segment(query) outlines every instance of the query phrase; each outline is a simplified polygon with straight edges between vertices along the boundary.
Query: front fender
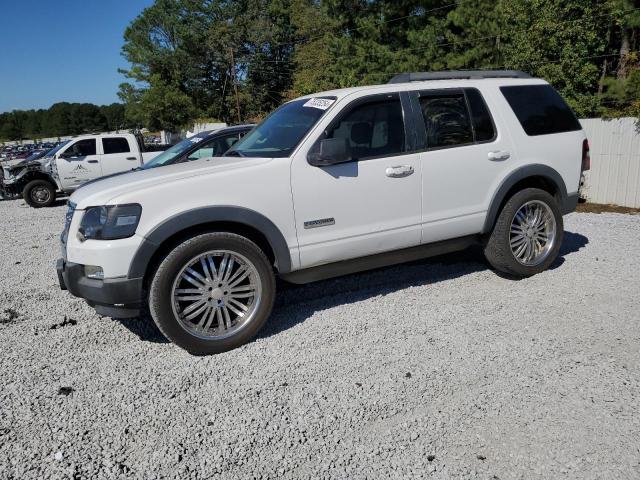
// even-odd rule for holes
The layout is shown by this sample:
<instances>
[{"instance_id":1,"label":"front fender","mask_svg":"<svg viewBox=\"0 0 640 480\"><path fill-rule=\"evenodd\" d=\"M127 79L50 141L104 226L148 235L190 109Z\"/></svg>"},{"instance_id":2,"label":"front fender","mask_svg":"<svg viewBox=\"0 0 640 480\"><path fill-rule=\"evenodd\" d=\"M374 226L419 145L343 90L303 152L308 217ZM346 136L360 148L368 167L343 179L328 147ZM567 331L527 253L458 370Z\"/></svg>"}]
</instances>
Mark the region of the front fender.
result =
<instances>
[{"instance_id":1,"label":"front fender","mask_svg":"<svg viewBox=\"0 0 640 480\"><path fill-rule=\"evenodd\" d=\"M133 258L128 274L128 278L140 278L144 276L150 261L155 253L166 240L186 229L216 222L227 222L241 224L258 230L268 241L274 253L279 273L287 273L291 271L291 259L289 249L284 237L276 225L263 215L247 208L232 206L209 206L190 210L180 213L169 218L148 233Z\"/></svg>"}]
</instances>

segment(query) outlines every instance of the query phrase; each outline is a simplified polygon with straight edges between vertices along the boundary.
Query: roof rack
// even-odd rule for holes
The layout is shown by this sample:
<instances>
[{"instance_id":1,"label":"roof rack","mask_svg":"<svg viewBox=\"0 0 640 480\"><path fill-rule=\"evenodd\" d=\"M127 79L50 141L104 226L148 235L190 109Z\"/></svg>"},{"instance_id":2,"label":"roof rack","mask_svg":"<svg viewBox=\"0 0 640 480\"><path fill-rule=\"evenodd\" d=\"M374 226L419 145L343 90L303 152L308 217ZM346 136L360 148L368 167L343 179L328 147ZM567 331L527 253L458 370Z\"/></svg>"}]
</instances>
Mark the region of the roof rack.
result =
<instances>
[{"instance_id":1,"label":"roof rack","mask_svg":"<svg viewBox=\"0 0 640 480\"><path fill-rule=\"evenodd\" d=\"M404 83L417 81L438 80L463 79L509 78L533 78L525 72L514 70L451 70L449 71L421 72L402 73L391 78L388 83Z\"/></svg>"}]
</instances>

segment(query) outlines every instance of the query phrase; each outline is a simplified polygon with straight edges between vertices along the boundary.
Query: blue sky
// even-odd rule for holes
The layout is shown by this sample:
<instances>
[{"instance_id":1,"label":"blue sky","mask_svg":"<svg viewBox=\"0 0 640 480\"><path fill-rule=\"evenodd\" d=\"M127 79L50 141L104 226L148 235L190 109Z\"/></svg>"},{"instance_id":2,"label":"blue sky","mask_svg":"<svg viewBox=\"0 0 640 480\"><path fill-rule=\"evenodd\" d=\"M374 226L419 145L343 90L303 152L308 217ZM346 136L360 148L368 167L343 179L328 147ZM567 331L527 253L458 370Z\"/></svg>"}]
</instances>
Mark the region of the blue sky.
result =
<instances>
[{"instance_id":1,"label":"blue sky","mask_svg":"<svg viewBox=\"0 0 640 480\"><path fill-rule=\"evenodd\" d=\"M58 101L81 102L107 104L118 100L117 95L118 85L125 79L117 71L119 67L127 67L127 63L120 53L123 42L123 34L126 27L144 8L152 4L154 0L0 0L0 112L16 109L47 108Z\"/></svg>"}]
</instances>

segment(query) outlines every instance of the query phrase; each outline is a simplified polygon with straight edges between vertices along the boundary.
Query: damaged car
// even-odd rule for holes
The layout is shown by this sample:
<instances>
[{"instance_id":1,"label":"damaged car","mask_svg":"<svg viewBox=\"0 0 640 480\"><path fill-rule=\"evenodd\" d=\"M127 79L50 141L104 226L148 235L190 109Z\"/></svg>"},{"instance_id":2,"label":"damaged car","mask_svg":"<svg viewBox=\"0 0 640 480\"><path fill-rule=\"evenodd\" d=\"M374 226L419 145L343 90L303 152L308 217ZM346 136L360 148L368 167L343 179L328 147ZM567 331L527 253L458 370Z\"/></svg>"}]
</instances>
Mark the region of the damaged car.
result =
<instances>
[{"instance_id":1,"label":"damaged car","mask_svg":"<svg viewBox=\"0 0 640 480\"><path fill-rule=\"evenodd\" d=\"M32 155L23 160L3 161L0 170L0 198L5 199L12 199L17 198L24 194L27 186L30 186L29 193L36 186L44 182L51 183L50 168L51 161L57 152L70 142L66 141L47 151ZM41 192L36 191L32 194L41 196Z\"/></svg>"},{"instance_id":2,"label":"damaged car","mask_svg":"<svg viewBox=\"0 0 640 480\"><path fill-rule=\"evenodd\" d=\"M26 203L35 208L52 206L58 195L69 195L84 183L98 178L135 169L150 161L162 152L147 152L140 136L128 133L123 134L95 134L78 136L50 151L43 157L35 161L28 161L4 168L1 191L3 197L14 198L21 194Z\"/></svg>"}]
</instances>

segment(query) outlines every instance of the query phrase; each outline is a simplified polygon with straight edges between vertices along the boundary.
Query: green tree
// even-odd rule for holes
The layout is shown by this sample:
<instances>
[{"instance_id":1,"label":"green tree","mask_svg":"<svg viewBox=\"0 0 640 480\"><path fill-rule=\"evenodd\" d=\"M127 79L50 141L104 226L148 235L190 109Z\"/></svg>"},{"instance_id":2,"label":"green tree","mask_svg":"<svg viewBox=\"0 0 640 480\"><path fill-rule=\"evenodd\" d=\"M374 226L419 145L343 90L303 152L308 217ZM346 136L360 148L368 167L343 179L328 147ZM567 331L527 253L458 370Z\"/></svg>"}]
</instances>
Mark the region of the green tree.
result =
<instances>
[{"instance_id":1,"label":"green tree","mask_svg":"<svg viewBox=\"0 0 640 480\"><path fill-rule=\"evenodd\" d=\"M545 79L554 85L567 100L579 116L591 116L598 110L598 101L597 94L600 71L599 65L602 55L606 55L606 35L610 12L600 3L593 1L570 1L558 2L551 0L502 0L502 15L515 25L504 48L505 67L524 70L534 75Z\"/></svg>"},{"instance_id":2,"label":"green tree","mask_svg":"<svg viewBox=\"0 0 640 480\"><path fill-rule=\"evenodd\" d=\"M292 74L292 87L286 97L291 98L323 90L328 90L335 87L338 75L334 70L334 57L331 50L335 45L337 38L337 23L318 2L311 0L293 0L291 6L291 21L295 34L293 60L294 70Z\"/></svg>"},{"instance_id":3,"label":"green tree","mask_svg":"<svg viewBox=\"0 0 640 480\"><path fill-rule=\"evenodd\" d=\"M216 117L232 123L239 118L260 118L286 98L332 88L385 82L398 72L428 70L506 68L521 69L552 82L580 116L604 114L627 114L635 96L640 1L632 0L356 0L158 0L133 21L125 33L123 53L132 66L125 72L130 82L121 88L121 97L126 103L125 117L138 124L183 127L197 117Z\"/></svg>"},{"instance_id":4,"label":"green tree","mask_svg":"<svg viewBox=\"0 0 640 480\"><path fill-rule=\"evenodd\" d=\"M640 117L640 59L638 50L640 46L640 2L628 0L608 0L607 4L612 14L612 21L608 24L607 37L607 48L618 55L604 57L602 62L600 82L601 102L601 114L607 117L623 115Z\"/></svg>"},{"instance_id":5,"label":"green tree","mask_svg":"<svg viewBox=\"0 0 640 480\"><path fill-rule=\"evenodd\" d=\"M4 118L2 124L2 128L0 131L0 137L12 140L21 140L26 138L26 126L27 112L19 110L15 110L4 115Z\"/></svg>"},{"instance_id":6,"label":"green tree","mask_svg":"<svg viewBox=\"0 0 640 480\"><path fill-rule=\"evenodd\" d=\"M29 110L25 111L17 110L0 114L0 138L15 140L26 139L34 139L53 136L71 135L109 130L111 125L123 127L124 105L120 104L115 104L100 107L92 104L84 103L84 104L61 102L53 105L48 109Z\"/></svg>"},{"instance_id":7,"label":"green tree","mask_svg":"<svg viewBox=\"0 0 640 480\"><path fill-rule=\"evenodd\" d=\"M124 74L133 81L121 89L121 98L138 100L136 117L150 118L144 98L158 93L145 94L146 90L158 89L163 99L174 99L163 107L172 109L175 100L183 105L185 97L190 100L189 117L178 111L163 111L164 124L180 125L197 117L216 117L231 122L238 118L233 83L238 82L241 117L261 116L281 102L283 93L290 88L293 65L291 61L293 32L290 19L290 0L225 1L221 0L158 0L130 24L125 33L124 55L132 66ZM233 50L234 65L230 64Z\"/></svg>"},{"instance_id":8,"label":"green tree","mask_svg":"<svg viewBox=\"0 0 640 480\"><path fill-rule=\"evenodd\" d=\"M100 111L106 122L106 127L108 131L114 131L122 129L126 127L127 125L125 121L125 108L123 104L119 103L111 103L113 104L102 106L100 107Z\"/></svg>"},{"instance_id":9,"label":"green tree","mask_svg":"<svg viewBox=\"0 0 640 480\"><path fill-rule=\"evenodd\" d=\"M157 115L160 110L153 106L150 99L159 98L163 100L162 122L163 126L183 127L196 116L214 115L220 112L221 94L229 82L229 46L240 39L235 36L235 18L241 14L239 2L208 1L200 0L158 0L131 23L125 32L124 56L131 64L131 68L123 73L135 82L136 86L129 84L121 89L121 99L137 98L139 105L128 114L147 122L151 117L149 108ZM188 116L174 108L184 105L189 100ZM146 89L153 90L145 94Z\"/></svg>"},{"instance_id":10,"label":"green tree","mask_svg":"<svg viewBox=\"0 0 640 480\"><path fill-rule=\"evenodd\" d=\"M396 73L431 67L435 57L430 50L429 46L437 43L442 26L442 18L446 13L445 2L436 0L426 1L402 0L398 1L382 0L327 0L324 4L327 11L337 24L340 34L332 48L332 54L337 86L344 87L362 84L383 83ZM421 50L416 56L416 43Z\"/></svg>"},{"instance_id":11,"label":"green tree","mask_svg":"<svg viewBox=\"0 0 640 480\"><path fill-rule=\"evenodd\" d=\"M443 22L444 32L444 38L440 44L441 54L447 69L492 68L502 68L504 60L502 53L502 45L506 33L510 31L509 25L500 11L500 3L493 0L464 0L448 12Z\"/></svg>"},{"instance_id":12,"label":"green tree","mask_svg":"<svg viewBox=\"0 0 640 480\"><path fill-rule=\"evenodd\" d=\"M241 90L243 94L243 112L245 117L251 118L262 117L282 102L284 93L290 89L292 82L294 39L294 30L290 19L291 5L290 0L255 0L247 3L247 9L241 14L237 33L241 34L243 40L237 60L240 68Z\"/></svg>"}]
</instances>

